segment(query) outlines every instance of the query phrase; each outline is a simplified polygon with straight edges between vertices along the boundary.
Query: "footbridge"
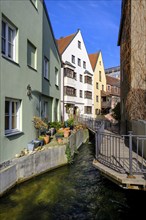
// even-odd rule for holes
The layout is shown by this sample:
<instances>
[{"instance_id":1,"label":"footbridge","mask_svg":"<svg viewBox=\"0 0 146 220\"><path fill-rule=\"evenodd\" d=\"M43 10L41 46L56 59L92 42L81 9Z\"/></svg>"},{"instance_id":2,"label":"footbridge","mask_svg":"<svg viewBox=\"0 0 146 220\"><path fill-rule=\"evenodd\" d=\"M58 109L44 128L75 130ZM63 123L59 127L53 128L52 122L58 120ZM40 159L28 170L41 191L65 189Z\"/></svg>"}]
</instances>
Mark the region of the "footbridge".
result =
<instances>
[{"instance_id":1,"label":"footbridge","mask_svg":"<svg viewBox=\"0 0 146 220\"><path fill-rule=\"evenodd\" d=\"M95 134L95 158L93 162L93 166L99 170L103 175L123 188L129 189L146 190L146 136L132 134L130 130L128 135L120 135L112 132L108 130L107 122L103 120L96 120L91 118L85 117L80 117L79 122L86 126L90 130Z\"/></svg>"}]
</instances>

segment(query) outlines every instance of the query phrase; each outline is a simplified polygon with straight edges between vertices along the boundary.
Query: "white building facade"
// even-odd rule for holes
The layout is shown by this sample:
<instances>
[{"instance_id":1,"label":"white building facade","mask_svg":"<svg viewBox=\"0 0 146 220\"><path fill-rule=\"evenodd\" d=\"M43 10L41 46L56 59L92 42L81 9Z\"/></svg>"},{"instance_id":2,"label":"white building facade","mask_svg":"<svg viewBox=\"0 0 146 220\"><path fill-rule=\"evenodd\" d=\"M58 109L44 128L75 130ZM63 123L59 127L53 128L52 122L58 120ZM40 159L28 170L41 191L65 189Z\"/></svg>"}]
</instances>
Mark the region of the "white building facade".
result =
<instances>
[{"instance_id":1,"label":"white building facade","mask_svg":"<svg viewBox=\"0 0 146 220\"><path fill-rule=\"evenodd\" d=\"M62 58L63 64L63 66L61 70L61 107L62 119L65 121L71 116L85 115L91 117L93 116L93 72L91 64L88 55L80 30L78 30L75 34L62 38L57 41L59 50Z\"/></svg>"}]
</instances>

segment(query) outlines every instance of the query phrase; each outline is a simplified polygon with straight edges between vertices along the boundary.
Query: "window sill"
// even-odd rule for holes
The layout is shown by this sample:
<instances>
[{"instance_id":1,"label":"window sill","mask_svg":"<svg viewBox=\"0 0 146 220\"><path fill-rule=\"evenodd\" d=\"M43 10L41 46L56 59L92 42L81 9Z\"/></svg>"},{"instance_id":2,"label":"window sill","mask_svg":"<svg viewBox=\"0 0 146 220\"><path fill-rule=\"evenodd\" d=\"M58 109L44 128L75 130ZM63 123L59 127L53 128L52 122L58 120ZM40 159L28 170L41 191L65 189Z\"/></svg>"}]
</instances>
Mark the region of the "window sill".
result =
<instances>
[{"instance_id":1,"label":"window sill","mask_svg":"<svg viewBox=\"0 0 146 220\"><path fill-rule=\"evenodd\" d=\"M55 84L56 87L59 91L59 85Z\"/></svg>"},{"instance_id":2,"label":"window sill","mask_svg":"<svg viewBox=\"0 0 146 220\"><path fill-rule=\"evenodd\" d=\"M24 133L21 131L16 131L14 132L13 132L5 134L6 137L9 137L22 134Z\"/></svg>"},{"instance_id":3,"label":"window sill","mask_svg":"<svg viewBox=\"0 0 146 220\"><path fill-rule=\"evenodd\" d=\"M50 80L48 78L44 77L44 81L45 80L50 83Z\"/></svg>"},{"instance_id":4,"label":"window sill","mask_svg":"<svg viewBox=\"0 0 146 220\"><path fill-rule=\"evenodd\" d=\"M21 66L15 61L4 55L2 55L3 58L12 63L18 66L19 67Z\"/></svg>"},{"instance_id":5,"label":"window sill","mask_svg":"<svg viewBox=\"0 0 146 220\"><path fill-rule=\"evenodd\" d=\"M35 6L35 3L31 0L30 0L32 4L38 13L38 9L36 4Z\"/></svg>"},{"instance_id":6,"label":"window sill","mask_svg":"<svg viewBox=\"0 0 146 220\"><path fill-rule=\"evenodd\" d=\"M34 68L29 65L27 65L28 67L29 68L34 71L37 72L37 69Z\"/></svg>"}]
</instances>

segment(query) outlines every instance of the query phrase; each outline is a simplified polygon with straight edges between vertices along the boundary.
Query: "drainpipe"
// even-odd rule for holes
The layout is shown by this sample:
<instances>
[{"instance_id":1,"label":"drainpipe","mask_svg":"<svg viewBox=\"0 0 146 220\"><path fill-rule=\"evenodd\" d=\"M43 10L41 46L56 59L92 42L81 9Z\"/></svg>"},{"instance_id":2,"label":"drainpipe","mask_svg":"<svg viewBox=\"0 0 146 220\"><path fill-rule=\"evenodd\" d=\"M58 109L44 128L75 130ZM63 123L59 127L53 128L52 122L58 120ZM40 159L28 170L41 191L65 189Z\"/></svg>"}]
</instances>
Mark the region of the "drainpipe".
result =
<instances>
[{"instance_id":1,"label":"drainpipe","mask_svg":"<svg viewBox=\"0 0 146 220\"><path fill-rule=\"evenodd\" d=\"M64 121L64 69L62 66L63 70L63 123ZM62 65L63 66L63 62Z\"/></svg>"}]
</instances>

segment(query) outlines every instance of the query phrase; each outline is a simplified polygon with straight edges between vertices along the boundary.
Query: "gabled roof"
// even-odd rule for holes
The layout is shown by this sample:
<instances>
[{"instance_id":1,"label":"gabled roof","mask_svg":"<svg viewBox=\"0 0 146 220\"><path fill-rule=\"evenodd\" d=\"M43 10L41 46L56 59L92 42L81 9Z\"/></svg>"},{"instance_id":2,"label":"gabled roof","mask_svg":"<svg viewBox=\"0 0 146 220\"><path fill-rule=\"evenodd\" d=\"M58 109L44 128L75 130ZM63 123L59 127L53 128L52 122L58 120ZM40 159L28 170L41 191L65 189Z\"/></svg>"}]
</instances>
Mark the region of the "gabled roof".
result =
<instances>
[{"instance_id":1,"label":"gabled roof","mask_svg":"<svg viewBox=\"0 0 146 220\"><path fill-rule=\"evenodd\" d=\"M58 47L58 48L60 55L64 52L67 47L71 42L77 33L73 34L70 35L65 37L63 37L59 38L61 39L56 40Z\"/></svg>"},{"instance_id":2,"label":"gabled roof","mask_svg":"<svg viewBox=\"0 0 146 220\"><path fill-rule=\"evenodd\" d=\"M99 52L92 54L88 54L90 61L93 71L95 70L96 65L99 55L100 52Z\"/></svg>"},{"instance_id":3,"label":"gabled roof","mask_svg":"<svg viewBox=\"0 0 146 220\"><path fill-rule=\"evenodd\" d=\"M108 85L110 85L120 87L120 80L116 78L106 75L107 86Z\"/></svg>"}]
</instances>

